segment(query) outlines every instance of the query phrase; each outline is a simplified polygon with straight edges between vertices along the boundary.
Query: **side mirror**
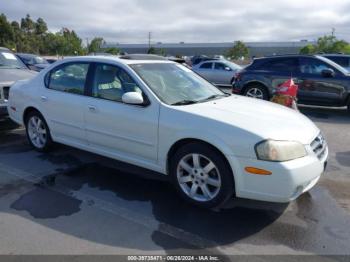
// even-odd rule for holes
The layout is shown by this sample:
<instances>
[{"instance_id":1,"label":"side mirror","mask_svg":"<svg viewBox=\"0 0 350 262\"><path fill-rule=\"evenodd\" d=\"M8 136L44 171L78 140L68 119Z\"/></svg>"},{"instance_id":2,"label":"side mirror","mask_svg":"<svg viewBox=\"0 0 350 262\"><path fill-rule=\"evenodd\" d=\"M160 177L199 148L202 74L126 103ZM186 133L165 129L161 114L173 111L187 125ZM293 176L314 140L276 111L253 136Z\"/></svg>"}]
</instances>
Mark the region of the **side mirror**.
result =
<instances>
[{"instance_id":1,"label":"side mirror","mask_svg":"<svg viewBox=\"0 0 350 262\"><path fill-rule=\"evenodd\" d=\"M141 93L137 92L128 92L124 94L123 94L122 98L122 102L126 104L140 105L144 103L144 100Z\"/></svg>"},{"instance_id":2,"label":"side mirror","mask_svg":"<svg viewBox=\"0 0 350 262\"><path fill-rule=\"evenodd\" d=\"M321 71L321 75L326 78L333 77L334 77L335 73L334 70L328 68L326 69L325 69Z\"/></svg>"},{"instance_id":3,"label":"side mirror","mask_svg":"<svg viewBox=\"0 0 350 262\"><path fill-rule=\"evenodd\" d=\"M229 67L225 67L226 72L227 71L231 71L231 68Z\"/></svg>"}]
</instances>

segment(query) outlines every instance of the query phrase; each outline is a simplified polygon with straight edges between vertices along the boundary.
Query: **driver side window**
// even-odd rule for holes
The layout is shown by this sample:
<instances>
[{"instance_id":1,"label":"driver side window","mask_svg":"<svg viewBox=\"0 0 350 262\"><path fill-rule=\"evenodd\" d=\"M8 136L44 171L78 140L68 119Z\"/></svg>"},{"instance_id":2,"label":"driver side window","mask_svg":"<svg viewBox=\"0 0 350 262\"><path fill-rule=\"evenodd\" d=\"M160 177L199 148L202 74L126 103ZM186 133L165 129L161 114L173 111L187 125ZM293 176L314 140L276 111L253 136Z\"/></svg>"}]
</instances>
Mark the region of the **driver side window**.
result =
<instances>
[{"instance_id":1,"label":"driver side window","mask_svg":"<svg viewBox=\"0 0 350 262\"><path fill-rule=\"evenodd\" d=\"M328 69L332 69L333 71L332 67L320 60L315 59L311 58L300 58L300 69L301 73L308 74L316 75L320 76L321 75L323 70Z\"/></svg>"},{"instance_id":2,"label":"driver side window","mask_svg":"<svg viewBox=\"0 0 350 262\"><path fill-rule=\"evenodd\" d=\"M225 69L229 67L222 63L215 63L215 69L218 70L227 70Z\"/></svg>"},{"instance_id":3,"label":"driver side window","mask_svg":"<svg viewBox=\"0 0 350 262\"><path fill-rule=\"evenodd\" d=\"M137 92L142 93L141 89L138 86L134 80L122 69L116 66L104 64L97 64L95 68L94 77L92 84L92 96L98 98L119 102L121 102L123 94L127 92Z\"/></svg>"}]
</instances>

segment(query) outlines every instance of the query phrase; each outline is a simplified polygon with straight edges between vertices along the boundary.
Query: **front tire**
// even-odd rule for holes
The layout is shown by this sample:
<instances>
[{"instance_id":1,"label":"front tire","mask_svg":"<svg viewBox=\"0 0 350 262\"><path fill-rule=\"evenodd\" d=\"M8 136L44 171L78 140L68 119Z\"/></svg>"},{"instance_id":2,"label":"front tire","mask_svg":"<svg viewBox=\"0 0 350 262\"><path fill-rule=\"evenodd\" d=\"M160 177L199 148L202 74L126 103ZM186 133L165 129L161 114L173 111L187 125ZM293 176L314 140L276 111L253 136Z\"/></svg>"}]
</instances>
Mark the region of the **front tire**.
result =
<instances>
[{"instance_id":1,"label":"front tire","mask_svg":"<svg viewBox=\"0 0 350 262\"><path fill-rule=\"evenodd\" d=\"M248 97L260 99L265 100L269 100L269 96L268 92L265 87L264 87L260 85L251 85L247 87L244 92L244 95Z\"/></svg>"},{"instance_id":2,"label":"front tire","mask_svg":"<svg viewBox=\"0 0 350 262\"><path fill-rule=\"evenodd\" d=\"M170 163L170 175L174 185L181 197L187 201L195 205L206 208L216 208L222 206L227 200L233 196L234 192L234 181L231 169L225 158L216 150L208 145L199 143L190 143L180 148L174 155Z\"/></svg>"},{"instance_id":3,"label":"front tire","mask_svg":"<svg viewBox=\"0 0 350 262\"><path fill-rule=\"evenodd\" d=\"M34 111L29 113L25 120L25 122L27 138L31 146L36 150L40 152L44 152L48 151L51 147L53 143L51 137L50 132L45 120L42 115L38 112Z\"/></svg>"}]
</instances>

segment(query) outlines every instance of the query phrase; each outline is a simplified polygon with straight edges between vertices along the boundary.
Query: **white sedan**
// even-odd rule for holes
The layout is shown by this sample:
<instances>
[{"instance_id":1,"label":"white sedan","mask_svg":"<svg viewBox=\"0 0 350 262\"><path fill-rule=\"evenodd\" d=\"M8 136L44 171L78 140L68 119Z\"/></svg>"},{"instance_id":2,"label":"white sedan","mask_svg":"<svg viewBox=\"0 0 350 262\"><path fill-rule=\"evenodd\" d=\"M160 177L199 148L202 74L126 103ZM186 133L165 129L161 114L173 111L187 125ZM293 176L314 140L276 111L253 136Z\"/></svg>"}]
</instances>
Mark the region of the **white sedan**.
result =
<instances>
[{"instance_id":1,"label":"white sedan","mask_svg":"<svg viewBox=\"0 0 350 262\"><path fill-rule=\"evenodd\" d=\"M48 151L54 142L58 142L156 171L161 174L170 176L179 194L185 199L197 205L210 208L219 206L232 197L237 197L277 202L289 202L315 185L325 169L328 152L327 145L318 128L306 117L285 107L268 102L234 95L227 95L199 76L180 64L168 61L152 61L126 60L110 57L77 57L63 60L41 71L34 79L17 83L11 88L8 109L11 119L20 124L24 124L30 144L39 151Z\"/></svg>"}]
</instances>

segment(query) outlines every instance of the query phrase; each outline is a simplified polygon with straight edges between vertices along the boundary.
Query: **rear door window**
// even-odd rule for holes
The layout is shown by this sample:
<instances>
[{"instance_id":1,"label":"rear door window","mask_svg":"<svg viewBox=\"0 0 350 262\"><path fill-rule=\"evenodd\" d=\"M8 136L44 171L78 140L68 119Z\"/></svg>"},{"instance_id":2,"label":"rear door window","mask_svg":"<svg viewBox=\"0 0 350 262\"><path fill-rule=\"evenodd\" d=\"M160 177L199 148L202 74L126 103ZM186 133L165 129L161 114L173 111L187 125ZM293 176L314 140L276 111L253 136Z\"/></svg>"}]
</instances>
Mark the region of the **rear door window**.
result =
<instances>
[{"instance_id":1,"label":"rear door window","mask_svg":"<svg viewBox=\"0 0 350 262\"><path fill-rule=\"evenodd\" d=\"M50 89L71 93L82 95L84 94L84 89L87 75L89 67L89 63L70 63L68 64L61 65L51 71L50 76L48 87Z\"/></svg>"}]
</instances>

